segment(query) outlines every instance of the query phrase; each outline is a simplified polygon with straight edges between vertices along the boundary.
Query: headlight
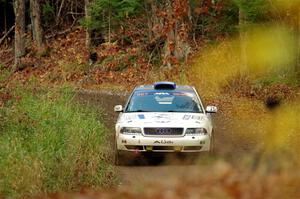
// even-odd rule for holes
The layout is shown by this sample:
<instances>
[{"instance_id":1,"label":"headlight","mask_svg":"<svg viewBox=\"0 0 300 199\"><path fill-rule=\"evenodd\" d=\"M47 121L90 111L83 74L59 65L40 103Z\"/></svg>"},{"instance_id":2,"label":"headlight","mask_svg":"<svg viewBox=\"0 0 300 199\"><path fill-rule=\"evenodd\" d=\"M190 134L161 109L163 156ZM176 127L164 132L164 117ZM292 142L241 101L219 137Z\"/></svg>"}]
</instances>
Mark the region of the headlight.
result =
<instances>
[{"instance_id":1,"label":"headlight","mask_svg":"<svg viewBox=\"0 0 300 199\"><path fill-rule=\"evenodd\" d=\"M141 128L135 127L122 127L120 131L121 134L128 134L130 135L141 134Z\"/></svg>"},{"instance_id":2,"label":"headlight","mask_svg":"<svg viewBox=\"0 0 300 199\"><path fill-rule=\"evenodd\" d=\"M187 128L186 131L186 133L184 134L189 135L205 135L207 134L207 130L204 128Z\"/></svg>"}]
</instances>

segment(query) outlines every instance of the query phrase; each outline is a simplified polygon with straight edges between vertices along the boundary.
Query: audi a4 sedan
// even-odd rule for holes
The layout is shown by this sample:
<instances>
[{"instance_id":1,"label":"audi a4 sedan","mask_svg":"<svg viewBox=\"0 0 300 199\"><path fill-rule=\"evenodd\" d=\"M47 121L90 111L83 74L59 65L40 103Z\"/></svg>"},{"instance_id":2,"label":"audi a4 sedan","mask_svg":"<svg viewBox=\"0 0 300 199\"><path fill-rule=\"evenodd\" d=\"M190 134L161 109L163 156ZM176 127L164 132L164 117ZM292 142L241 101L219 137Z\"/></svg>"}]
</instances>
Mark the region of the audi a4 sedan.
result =
<instances>
[{"instance_id":1,"label":"audi a4 sedan","mask_svg":"<svg viewBox=\"0 0 300 199\"><path fill-rule=\"evenodd\" d=\"M135 88L132 92L125 106L117 105L114 107L114 111L120 113L115 126L116 135L115 136L115 164L119 166L121 159L122 152L144 153L175 152L193 152L212 152L214 147L214 135L211 114L217 112L217 107L213 106L208 106L205 108L195 88L191 86L183 85L177 85L173 82L157 82L152 85L142 85Z\"/></svg>"}]
</instances>

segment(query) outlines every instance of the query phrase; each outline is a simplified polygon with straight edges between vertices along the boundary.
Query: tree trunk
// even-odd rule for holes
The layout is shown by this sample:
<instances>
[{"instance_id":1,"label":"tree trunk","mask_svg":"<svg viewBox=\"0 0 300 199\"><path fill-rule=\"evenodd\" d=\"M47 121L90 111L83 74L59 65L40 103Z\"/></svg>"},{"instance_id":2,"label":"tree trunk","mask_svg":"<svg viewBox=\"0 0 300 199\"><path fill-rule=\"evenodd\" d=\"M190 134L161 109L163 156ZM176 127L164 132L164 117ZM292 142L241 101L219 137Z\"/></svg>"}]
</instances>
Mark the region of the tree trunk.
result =
<instances>
[{"instance_id":1,"label":"tree trunk","mask_svg":"<svg viewBox=\"0 0 300 199\"><path fill-rule=\"evenodd\" d=\"M41 25L41 24L40 5L39 0L30 0L30 12L32 28L33 39L38 49L38 51L42 51L43 47L43 33Z\"/></svg>"},{"instance_id":2,"label":"tree trunk","mask_svg":"<svg viewBox=\"0 0 300 199\"><path fill-rule=\"evenodd\" d=\"M85 40L86 46L86 48L89 52L91 48L91 33L90 28L87 27L86 30L86 42ZM90 0L85 0L85 15L86 21L90 21L91 17L89 10L89 8Z\"/></svg>"},{"instance_id":3,"label":"tree trunk","mask_svg":"<svg viewBox=\"0 0 300 199\"><path fill-rule=\"evenodd\" d=\"M109 45L111 42L111 21L112 9L110 4L110 6L108 16L108 41Z\"/></svg>"},{"instance_id":4,"label":"tree trunk","mask_svg":"<svg viewBox=\"0 0 300 199\"><path fill-rule=\"evenodd\" d=\"M247 34L245 28L246 24L246 20L243 12L241 11L243 10L239 10L239 19L240 43L241 52L240 53L241 64L240 73L242 73L247 72L248 68L247 59Z\"/></svg>"},{"instance_id":5,"label":"tree trunk","mask_svg":"<svg viewBox=\"0 0 300 199\"><path fill-rule=\"evenodd\" d=\"M168 0L166 3L166 10L168 14L168 18L167 27L168 30L166 43L165 47L164 58L165 65L170 66L172 65L172 61L185 61L189 53L190 48L187 41L188 29L189 17L188 19L189 9L189 5L187 0L175 0L177 1Z\"/></svg>"},{"instance_id":6,"label":"tree trunk","mask_svg":"<svg viewBox=\"0 0 300 199\"><path fill-rule=\"evenodd\" d=\"M6 9L7 7L7 3L8 2L4 1L4 9L5 7L4 12L4 19L5 17L4 22L4 28L5 32L4 30L5 34L7 31L7 15L6 17L7 13Z\"/></svg>"},{"instance_id":7,"label":"tree trunk","mask_svg":"<svg viewBox=\"0 0 300 199\"><path fill-rule=\"evenodd\" d=\"M167 37L165 45L164 54L164 65L170 67L172 63L171 64L171 59L174 55L175 47L175 39L174 24L172 23L173 15L172 1L171 0L167 0L165 5L168 16L167 19L167 29L168 31L166 35Z\"/></svg>"},{"instance_id":8,"label":"tree trunk","mask_svg":"<svg viewBox=\"0 0 300 199\"><path fill-rule=\"evenodd\" d=\"M14 0L15 23L15 34L14 51L15 57L14 62L14 66L13 70L17 70L21 68L22 64L21 62L21 58L25 55L25 0Z\"/></svg>"},{"instance_id":9,"label":"tree trunk","mask_svg":"<svg viewBox=\"0 0 300 199\"><path fill-rule=\"evenodd\" d=\"M151 41L156 38L155 32L153 30L154 26L159 24L159 22L158 18L156 14L157 10L157 6L156 4L158 3L151 1L149 2L147 2L149 3L145 5L150 7L149 8L146 12L148 14L147 18L148 22L148 35L149 41ZM148 8L147 6L146 10Z\"/></svg>"},{"instance_id":10,"label":"tree trunk","mask_svg":"<svg viewBox=\"0 0 300 199\"><path fill-rule=\"evenodd\" d=\"M60 17L62 9L64 5L65 0L62 0L57 14L56 17L56 24L58 25L60 22Z\"/></svg>"}]
</instances>

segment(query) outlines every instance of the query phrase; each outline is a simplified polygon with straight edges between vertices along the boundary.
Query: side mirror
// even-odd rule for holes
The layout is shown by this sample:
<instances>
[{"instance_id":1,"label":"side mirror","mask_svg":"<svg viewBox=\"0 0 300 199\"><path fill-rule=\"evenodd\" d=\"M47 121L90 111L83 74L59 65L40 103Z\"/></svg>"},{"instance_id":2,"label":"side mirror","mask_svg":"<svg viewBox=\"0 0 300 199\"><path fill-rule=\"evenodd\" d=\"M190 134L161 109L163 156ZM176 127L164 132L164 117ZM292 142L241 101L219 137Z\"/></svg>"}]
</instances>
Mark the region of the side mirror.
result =
<instances>
[{"instance_id":1,"label":"side mirror","mask_svg":"<svg viewBox=\"0 0 300 199\"><path fill-rule=\"evenodd\" d=\"M117 112L122 112L123 110L123 109L122 105L117 105L114 107L114 111Z\"/></svg>"},{"instance_id":2,"label":"side mirror","mask_svg":"<svg viewBox=\"0 0 300 199\"><path fill-rule=\"evenodd\" d=\"M207 106L206 108L206 112L209 113L217 113L218 110L216 106Z\"/></svg>"}]
</instances>

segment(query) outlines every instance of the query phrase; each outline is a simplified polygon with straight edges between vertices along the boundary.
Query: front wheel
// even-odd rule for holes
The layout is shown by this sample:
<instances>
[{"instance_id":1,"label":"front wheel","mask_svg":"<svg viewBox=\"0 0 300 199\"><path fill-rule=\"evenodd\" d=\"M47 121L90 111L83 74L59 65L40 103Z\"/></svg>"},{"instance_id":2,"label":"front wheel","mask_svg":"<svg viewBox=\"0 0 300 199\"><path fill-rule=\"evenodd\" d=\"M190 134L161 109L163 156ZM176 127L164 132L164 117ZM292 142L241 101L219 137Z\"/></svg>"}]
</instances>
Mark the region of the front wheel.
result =
<instances>
[{"instance_id":1,"label":"front wheel","mask_svg":"<svg viewBox=\"0 0 300 199\"><path fill-rule=\"evenodd\" d=\"M115 165L118 166L120 165L120 156L119 151L115 151L114 162Z\"/></svg>"},{"instance_id":2,"label":"front wheel","mask_svg":"<svg viewBox=\"0 0 300 199\"><path fill-rule=\"evenodd\" d=\"M120 152L117 148L117 144L115 142L114 153L114 163L117 167L118 166L120 165Z\"/></svg>"}]
</instances>

